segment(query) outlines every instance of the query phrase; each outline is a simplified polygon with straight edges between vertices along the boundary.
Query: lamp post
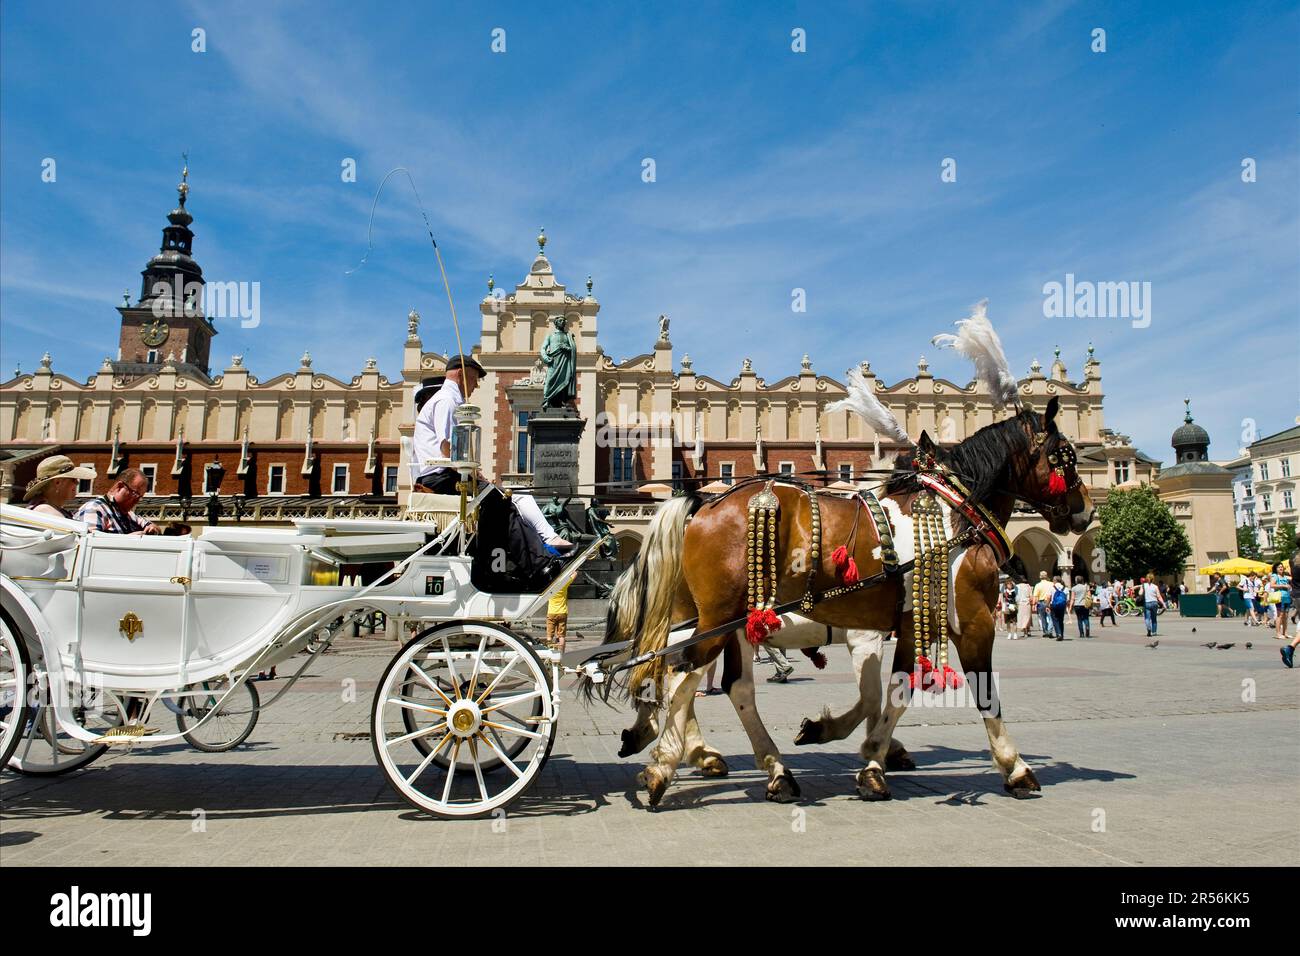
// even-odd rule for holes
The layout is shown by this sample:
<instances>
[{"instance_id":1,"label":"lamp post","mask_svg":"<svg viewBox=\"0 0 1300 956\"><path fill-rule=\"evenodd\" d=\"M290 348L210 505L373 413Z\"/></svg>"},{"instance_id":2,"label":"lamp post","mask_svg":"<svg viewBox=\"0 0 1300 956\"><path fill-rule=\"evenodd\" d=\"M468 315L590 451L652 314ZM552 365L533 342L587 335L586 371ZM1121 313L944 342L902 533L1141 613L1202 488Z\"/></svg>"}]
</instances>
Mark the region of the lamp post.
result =
<instances>
[{"instance_id":1,"label":"lamp post","mask_svg":"<svg viewBox=\"0 0 1300 956\"><path fill-rule=\"evenodd\" d=\"M217 525L224 510L220 502L219 495L220 486L224 478L225 470L219 460L215 460L205 466L205 487L209 492L209 497L206 505L208 525L213 526Z\"/></svg>"}]
</instances>

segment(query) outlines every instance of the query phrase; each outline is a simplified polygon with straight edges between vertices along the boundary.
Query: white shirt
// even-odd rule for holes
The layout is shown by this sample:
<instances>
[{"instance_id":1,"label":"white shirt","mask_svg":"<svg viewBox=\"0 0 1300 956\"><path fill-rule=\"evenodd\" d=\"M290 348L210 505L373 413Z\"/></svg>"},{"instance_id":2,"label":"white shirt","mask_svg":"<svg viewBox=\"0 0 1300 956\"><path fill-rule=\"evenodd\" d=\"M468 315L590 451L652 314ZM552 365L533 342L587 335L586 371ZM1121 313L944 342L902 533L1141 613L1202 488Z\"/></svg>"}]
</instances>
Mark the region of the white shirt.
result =
<instances>
[{"instance_id":1,"label":"white shirt","mask_svg":"<svg viewBox=\"0 0 1300 956\"><path fill-rule=\"evenodd\" d=\"M1160 603L1162 599L1159 591L1158 584L1147 582L1143 584L1144 603Z\"/></svg>"},{"instance_id":2,"label":"white shirt","mask_svg":"<svg viewBox=\"0 0 1300 956\"><path fill-rule=\"evenodd\" d=\"M412 449L417 475L422 477L430 474L444 472L445 468L431 469L427 462L434 459L444 459L449 456L442 450L442 443L447 442L450 447L454 422L454 412L465 400L457 383L447 378L440 388L424 405L417 416L413 436Z\"/></svg>"},{"instance_id":3,"label":"white shirt","mask_svg":"<svg viewBox=\"0 0 1300 956\"><path fill-rule=\"evenodd\" d=\"M1100 589L1098 593L1098 604L1101 609L1107 609L1111 608L1113 597L1113 592L1109 585Z\"/></svg>"}]
</instances>

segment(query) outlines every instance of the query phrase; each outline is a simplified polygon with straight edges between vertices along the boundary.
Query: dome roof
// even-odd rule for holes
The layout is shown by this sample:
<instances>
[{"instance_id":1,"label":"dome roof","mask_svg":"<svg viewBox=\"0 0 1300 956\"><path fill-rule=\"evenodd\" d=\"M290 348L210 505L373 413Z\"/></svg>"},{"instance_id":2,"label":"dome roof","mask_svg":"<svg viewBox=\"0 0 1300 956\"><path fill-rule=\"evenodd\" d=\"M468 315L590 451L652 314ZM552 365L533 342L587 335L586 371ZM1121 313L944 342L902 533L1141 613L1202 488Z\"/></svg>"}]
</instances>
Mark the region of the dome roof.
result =
<instances>
[{"instance_id":1,"label":"dome roof","mask_svg":"<svg viewBox=\"0 0 1300 956\"><path fill-rule=\"evenodd\" d=\"M1204 460L1210 442L1210 436L1204 428L1194 423L1190 411L1190 399L1185 399L1186 408L1184 422L1172 433L1171 442L1180 462L1196 459Z\"/></svg>"}]
</instances>

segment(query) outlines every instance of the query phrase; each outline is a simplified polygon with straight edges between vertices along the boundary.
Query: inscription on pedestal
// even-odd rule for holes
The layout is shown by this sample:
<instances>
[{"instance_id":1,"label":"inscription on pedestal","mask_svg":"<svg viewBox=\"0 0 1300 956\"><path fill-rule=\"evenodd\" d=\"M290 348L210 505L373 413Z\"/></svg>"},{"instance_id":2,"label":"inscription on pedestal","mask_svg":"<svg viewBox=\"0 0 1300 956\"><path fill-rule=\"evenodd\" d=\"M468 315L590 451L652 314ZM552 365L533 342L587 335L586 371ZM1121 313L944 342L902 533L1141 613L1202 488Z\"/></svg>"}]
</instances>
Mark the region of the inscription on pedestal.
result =
<instances>
[{"instance_id":1,"label":"inscription on pedestal","mask_svg":"<svg viewBox=\"0 0 1300 956\"><path fill-rule=\"evenodd\" d=\"M544 498L557 495L563 498L576 495L578 491L579 438L585 426L585 421L572 415L543 413L529 419L528 430L532 446L533 468L533 487L537 495Z\"/></svg>"}]
</instances>

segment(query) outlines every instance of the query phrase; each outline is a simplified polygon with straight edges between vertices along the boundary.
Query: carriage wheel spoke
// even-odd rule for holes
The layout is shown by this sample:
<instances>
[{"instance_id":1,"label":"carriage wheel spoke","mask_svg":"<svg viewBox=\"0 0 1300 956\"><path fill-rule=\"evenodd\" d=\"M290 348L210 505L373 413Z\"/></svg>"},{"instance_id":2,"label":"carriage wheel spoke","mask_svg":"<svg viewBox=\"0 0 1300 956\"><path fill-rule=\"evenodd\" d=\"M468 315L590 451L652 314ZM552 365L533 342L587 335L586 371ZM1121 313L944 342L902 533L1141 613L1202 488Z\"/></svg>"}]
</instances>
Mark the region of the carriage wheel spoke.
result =
<instances>
[{"instance_id":1,"label":"carriage wheel spoke","mask_svg":"<svg viewBox=\"0 0 1300 956\"><path fill-rule=\"evenodd\" d=\"M450 706L454 703L452 699L448 697L413 659L407 664L417 675L422 682L436 693Z\"/></svg>"},{"instance_id":2,"label":"carriage wheel spoke","mask_svg":"<svg viewBox=\"0 0 1300 956\"><path fill-rule=\"evenodd\" d=\"M432 761L436 758L448 741L452 739L453 734L447 733L430 752L416 769L410 776L405 778L407 784L412 786L415 779L422 774Z\"/></svg>"},{"instance_id":3,"label":"carriage wheel spoke","mask_svg":"<svg viewBox=\"0 0 1300 956\"><path fill-rule=\"evenodd\" d=\"M475 656L474 666L467 686L467 697L473 695L476 681L480 672L483 654L487 639L487 635L482 635Z\"/></svg>"},{"instance_id":4,"label":"carriage wheel spoke","mask_svg":"<svg viewBox=\"0 0 1300 956\"><path fill-rule=\"evenodd\" d=\"M386 699L386 703L398 707L412 710L416 710L438 716L445 716L446 710L435 707L430 704L421 702L403 697L390 697Z\"/></svg>"},{"instance_id":5,"label":"carriage wheel spoke","mask_svg":"<svg viewBox=\"0 0 1300 956\"><path fill-rule=\"evenodd\" d=\"M519 662L521 655L516 653L510 660L497 674L491 683L477 699L475 703L482 706L483 701L489 697L498 684L514 667Z\"/></svg>"},{"instance_id":6,"label":"carriage wheel spoke","mask_svg":"<svg viewBox=\"0 0 1300 956\"><path fill-rule=\"evenodd\" d=\"M533 739L545 739L546 735L527 730L493 722L484 719L483 724L497 730L515 734Z\"/></svg>"},{"instance_id":7,"label":"carriage wheel spoke","mask_svg":"<svg viewBox=\"0 0 1300 956\"><path fill-rule=\"evenodd\" d=\"M468 741L474 770L480 795L483 801L487 802L489 799L486 789L478 754L476 738L472 737Z\"/></svg>"},{"instance_id":8,"label":"carriage wheel spoke","mask_svg":"<svg viewBox=\"0 0 1300 956\"><path fill-rule=\"evenodd\" d=\"M460 682L454 664L448 641L444 633L441 638L441 642L444 652L446 666L451 676L452 687L458 701L462 696L460 690Z\"/></svg>"},{"instance_id":9,"label":"carriage wheel spoke","mask_svg":"<svg viewBox=\"0 0 1300 956\"><path fill-rule=\"evenodd\" d=\"M426 728L420 729L396 738L390 740L384 739L385 746L390 748L397 745L418 737L428 736L448 729L445 721Z\"/></svg>"},{"instance_id":10,"label":"carriage wheel spoke","mask_svg":"<svg viewBox=\"0 0 1300 956\"><path fill-rule=\"evenodd\" d=\"M517 778L521 778L523 773L504 751L504 745L499 748L490 741L480 730L479 735L484 742L511 771ZM496 737L496 732L492 727L488 727L492 734ZM501 739L497 736L499 743Z\"/></svg>"},{"instance_id":11,"label":"carriage wheel spoke","mask_svg":"<svg viewBox=\"0 0 1300 956\"><path fill-rule=\"evenodd\" d=\"M461 740L455 740L453 753L448 765L447 772L447 776L442 797L442 803L449 803L454 774L458 759L459 752L461 745Z\"/></svg>"},{"instance_id":12,"label":"carriage wheel spoke","mask_svg":"<svg viewBox=\"0 0 1300 956\"><path fill-rule=\"evenodd\" d=\"M496 710L501 707L532 700L544 696L546 692L543 690L535 690L525 694L514 695L504 699L498 703L482 708L482 713L486 714Z\"/></svg>"}]
</instances>

